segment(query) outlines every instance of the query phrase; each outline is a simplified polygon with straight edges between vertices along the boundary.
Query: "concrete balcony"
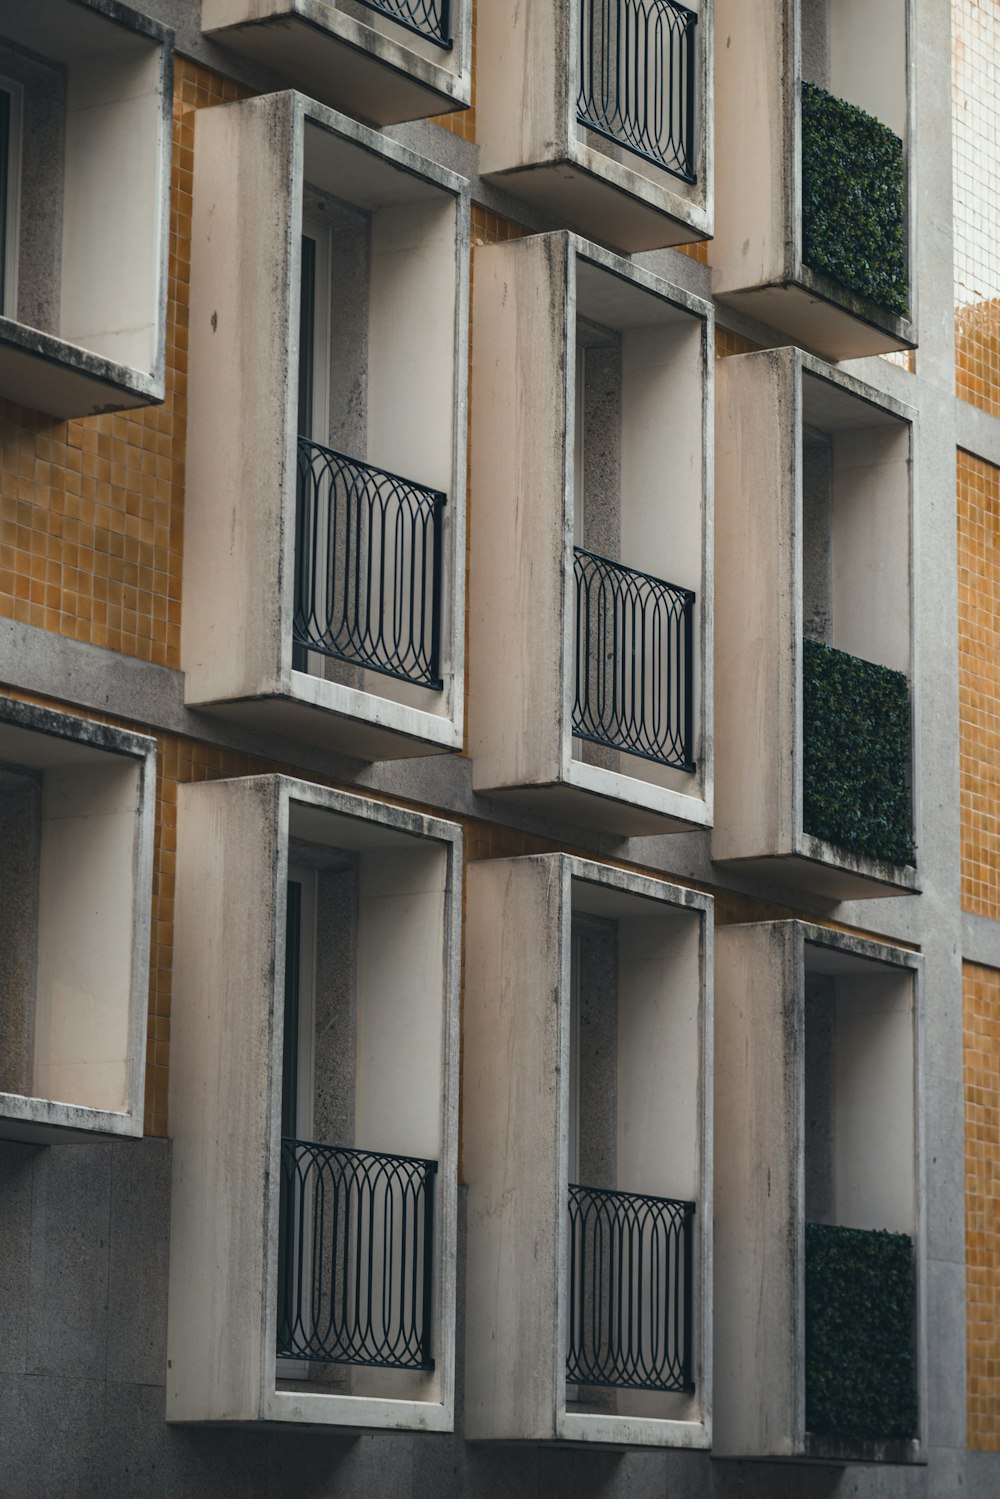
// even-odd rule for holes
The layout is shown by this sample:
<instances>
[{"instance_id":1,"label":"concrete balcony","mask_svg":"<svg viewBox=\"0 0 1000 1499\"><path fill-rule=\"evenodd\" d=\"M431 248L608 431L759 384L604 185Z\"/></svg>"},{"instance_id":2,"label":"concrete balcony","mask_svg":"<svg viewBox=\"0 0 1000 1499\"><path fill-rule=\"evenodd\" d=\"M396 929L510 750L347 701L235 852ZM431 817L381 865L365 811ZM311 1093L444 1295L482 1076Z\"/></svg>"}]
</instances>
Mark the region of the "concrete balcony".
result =
<instances>
[{"instance_id":1,"label":"concrete balcony","mask_svg":"<svg viewBox=\"0 0 1000 1499\"><path fill-rule=\"evenodd\" d=\"M715 1316L716 1398L713 1452L719 1457L908 1464L927 1460L921 957L913 952L797 922L723 926L716 934L716 1243Z\"/></svg>"},{"instance_id":2,"label":"concrete balcony","mask_svg":"<svg viewBox=\"0 0 1000 1499\"><path fill-rule=\"evenodd\" d=\"M454 1422L461 834L456 826L280 776L185 785L179 799L170 1115L173 1149L166 1419L177 1422L310 1425L329 1428L449 1431ZM433 1208L422 1188L432 1176Z\"/></svg>"},{"instance_id":3,"label":"concrete balcony","mask_svg":"<svg viewBox=\"0 0 1000 1499\"><path fill-rule=\"evenodd\" d=\"M473 862L469 867L464 1028L463 1163L469 1193L465 1432L471 1440L548 1443L586 1447L710 1447L712 1440L712 1187L710 1131L712 1084L712 905L710 897L562 854Z\"/></svg>"},{"instance_id":4,"label":"concrete balcony","mask_svg":"<svg viewBox=\"0 0 1000 1499\"><path fill-rule=\"evenodd\" d=\"M916 222L913 188L913 84L911 0L889 0L876 8L862 0L718 0L718 202L712 257L715 295L788 335L792 342L834 361L914 347L917 341Z\"/></svg>"},{"instance_id":5,"label":"concrete balcony","mask_svg":"<svg viewBox=\"0 0 1000 1499\"><path fill-rule=\"evenodd\" d=\"M716 740L718 748L713 859L843 900L917 891L919 808L915 806L912 543L913 410L796 349L780 349L723 359L717 368L717 447Z\"/></svg>"},{"instance_id":6,"label":"concrete balcony","mask_svg":"<svg viewBox=\"0 0 1000 1499\"><path fill-rule=\"evenodd\" d=\"M468 228L464 181L366 128L294 94L277 94L198 112L196 127L182 660L188 704L369 761L440 752L462 747L464 633ZM256 184L248 193L241 170Z\"/></svg>"},{"instance_id":7,"label":"concrete balcony","mask_svg":"<svg viewBox=\"0 0 1000 1499\"><path fill-rule=\"evenodd\" d=\"M712 234L713 2L699 0L689 7L672 0L615 0L610 6L590 0L538 0L528 7L515 0L493 0L478 13L477 131L481 171L506 191L523 198L586 235L627 253L698 241Z\"/></svg>"},{"instance_id":8,"label":"concrete balcony","mask_svg":"<svg viewBox=\"0 0 1000 1499\"><path fill-rule=\"evenodd\" d=\"M471 100L471 0L202 0L202 28L213 40L280 73L292 87L329 106L375 126L385 126L468 108Z\"/></svg>"},{"instance_id":9,"label":"concrete balcony","mask_svg":"<svg viewBox=\"0 0 1000 1499\"><path fill-rule=\"evenodd\" d=\"M476 250L472 474L471 620L470 742L475 789L625 836L709 825L712 805L711 648L712 383L712 311L706 303L577 237L558 232Z\"/></svg>"}]
</instances>

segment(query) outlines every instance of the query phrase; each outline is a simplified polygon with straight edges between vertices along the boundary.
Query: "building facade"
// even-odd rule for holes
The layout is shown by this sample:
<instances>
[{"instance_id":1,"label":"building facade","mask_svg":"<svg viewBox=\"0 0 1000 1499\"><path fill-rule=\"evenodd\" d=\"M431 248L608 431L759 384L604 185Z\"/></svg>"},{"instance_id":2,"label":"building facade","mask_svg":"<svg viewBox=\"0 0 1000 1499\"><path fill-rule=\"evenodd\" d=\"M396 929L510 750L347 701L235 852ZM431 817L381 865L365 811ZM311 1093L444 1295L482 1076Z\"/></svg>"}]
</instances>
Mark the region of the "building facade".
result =
<instances>
[{"instance_id":1,"label":"building facade","mask_svg":"<svg viewBox=\"0 0 1000 1499\"><path fill-rule=\"evenodd\" d=\"M991 1497L1000 1487L1000 772L997 767L1000 454L999 8L981 0L143 0L5 0L0 38L0 1497L358 1496Z\"/></svg>"}]
</instances>

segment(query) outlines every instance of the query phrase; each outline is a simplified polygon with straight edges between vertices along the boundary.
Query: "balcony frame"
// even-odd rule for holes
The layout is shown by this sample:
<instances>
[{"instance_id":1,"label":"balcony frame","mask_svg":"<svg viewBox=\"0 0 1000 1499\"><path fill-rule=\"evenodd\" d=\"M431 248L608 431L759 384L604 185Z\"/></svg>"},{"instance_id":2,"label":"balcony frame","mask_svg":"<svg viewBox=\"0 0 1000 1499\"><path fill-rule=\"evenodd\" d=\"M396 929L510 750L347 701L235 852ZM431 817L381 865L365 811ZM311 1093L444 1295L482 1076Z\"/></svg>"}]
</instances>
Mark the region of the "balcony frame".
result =
<instances>
[{"instance_id":1,"label":"balcony frame","mask_svg":"<svg viewBox=\"0 0 1000 1499\"><path fill-rule=\"evenodd\" d=\"M490 0L478 13L477 131L482 175L515 196L522 197L586 235L625 254L703 240L713 233L714 0L687 5L697 11L695 102L695 182L690 184L622 146L614 149L603 136L578 124L580 0L537 0L529 7L512 0Z\"/></svg>"},{"instance_id":2,"label":"balcony frame","mask_svg":"<svg viewBox=\"0 0 1000 1499\"><path fill-rule=\"evenodd\" d=\"M897 547L904 560L909 613L908 650L911 715L911 790L914 839L920 841L919 660L915 627L914 513L918 465L916 412L903 402L800 350L781 348L725 358L717 367L716 681L718 764L712 858L760 877L789 881L836 900L911 894L920 889L919 863L901 866L832 845L804 832L802 668L803 606L803 460L804 380L816 381L834 410L856 405L861 429L868 410L876 424L896 422L909 430L906 535L899 535L900 514L877 516L873 545ZM757 654L748 658L747 641L758 643Z\"/></svg>"},{"instance_id":3,"label":"balcony frame","mask_svg":"<svg viewBox=\"0 0 1000 1499\"><path fill-rule=\"evenodd\" d=\"M918 317L916 179L914 153L916 110L915 23L914 0L904 0L907 38L906 89L904 241L909 285L909 317L901 317L805 265L802 256L801 101L802 87L802 0L718 0L718 29L725 42L718 47L718 112L719 166L715 235L711 253L714 293L721 300L788 335L792 341L833 362L911 348L917 344Z\"/></svg>"},{"instance_id":4,"label":"balcony frame","mask_svg":"<svg viewBox=\"0 0 1000 1499\"><path fill-rule=\"evenodd\" d=\"M186 1423L305 1424L330 1428L450 1432L454 1422L456 1284L461 830L454 824L280 775L193 784L180 788L170 1111L173 1169L168 1327L167 1420ZM422 974L421 955L437 974L441 1027L421 1061L426 1075L440 1073L440 1085L420 1095L423 1126L435 1135L439 1149L414 1152L438 1160L434 1209L433 1372L374 1371L383 1383L349 1394L290 1386L277 1361L282 1067L285 967L285 901L291 839L296 830L333 847L394 851L422 846L442 860L443 889L421 878L377 894L399 903L401 933L422 901L441 899L441 923L423 955L411 948L388 958ZM384 1380L397 1380L398 1399L385 1396ZM372 1017L373 1032L388 1016Z\"/></svg>"},{"instance_id":5,"label":"balcony frame","mask_svg":"<svg viewBox=\"0 0 1000 1499\"><path fill-rule=\"evenodd\" d=\"M470 616L470 746L474 788L627 837L710 825L712 814L712 544L714 325L710 304L577 236L561 231L477 249L474 288L476 340L472 410L472 530L470 588L477 605ZM694 589L694 773L668 769L623 751L619 770L586 761L574 752L573 715L575 697L574 560L577 313L613 329L691 342L672 345L670 375L656 374L679 394L656 440L677 444L676 491L662 491L677 522L691 513L690 531L677 545L679 574L668 571L670 553L661 531L641 546L662 504L655 473L663 462L639 403L639 374L623 390L621 513L629 516L630 540L620 561L654 572L649 545L663 547L665 583ZM631 423L631 465L626 492L625 418ZM690 435L700 419L702 440Z\"/></svg>"},{"instance_id":6,"label":"balcony frame","mask_svg":"<svg viewBox=\"0 0 1000 1499\"><path fill-rule=\"evenodd\" d=\"M369 9L370 0L363 0L362 16L352 15L336 0L201 0L202 32L214 41L282 75L293 86L331 108L378 127L407 122L468 108L471 102L471 59L472 37L471 0L450 0L453 44L448 49Z\"/></svg>"},{"instance_id":7,"label":"balcony frame","mask_svg":"<svg viewBox=\"0 0 1000 1499\"><path fill-rule=\"evenodd\" d=\"M182 656L187 704L369 761L456 750L462 746L464 629L469 217L466 181L366 127L293 93L279 93L198 111L196 124ZM408 256L395 256L387 293L368 296L369 390L366 450L350 456L445 493L440 634L442 689L415 687L370 672L356 685L293 669L298 376L298 309L304 182L318 185L365 210L403 213L384 234L409 226ZM434 293L442 298L439 321L431 338L425 307ZM426 377L418 402L409 375L420 352ZM388 359L389 321L403 351L398 359ZM245 376L233 385L230 371L238 366Z\"/></svg>"},{"instance_id":8,"label":"balcony frame","mask_svg":"<svg viewBox=\"0 0 1000 1499\"><path fill-rule=\"evenodd\" d=\"M16 315L0 316L0 397L63 421L161 403L165 394L169 205L172 134L174 34L168 27L114 0L8 0L0 20L0 40L67 74L67 93L61 119L66 135L58 177L62 225L62 258L51 287L57 330L34 327ZM39 258L22 242L19 261ZM21 170L22 222L27 173ZM108 223L117 224L114 240L109 240ZM27 131L19 131L22 150Z\"/></svg>"},{"instance_id":9,"label":"balcony frame","mask_svg":"<svg viewBox=\"0 0 1000 1499\"><path fill-rule=\"evenodd\" d=\"M466 1299L465 1432L470 1440L706 1449L712 1442L712 1020L713 902L706 894L563 854L474 861L467 869L468 890L463 1067L463 1170L468 1189L468 1270ZM647 995L645 1059L661 1079L680 1034L696 1051L677 1063L694 1083L697 1103L684 1105L680 1125L691 1153L678 1168L684 1198L694 1201L694 1395L668 1395L674 1415L577 1411L567 1408L567 1359L570 1280L569 1237L572 913L576 910L663 922L659 940L678 934L670 945L673 980L668 1007ZM669 1124L648 1117L618 1124L619 1169L624 1136L638 1174L654 1169L649 1151ZM645 1082L632 1071L638 1108L657 1110L684 1090L671 1084L653 1090L660 1102L650 1105ZM630 1063L620 1050L615 1087L621 1099L621 1069ZM621 1189L649 1189L650 1182L628 1180ZM683 986L693 967L697 974L690 990Z\"/></svg>"},{"instance_id":10,"label":"balcony frame","mask_svg":"<svg viewBox=\"0 0 1000 1499\"><path fill-rule=\"evenodd\" d=\"M116 1040L126 1056L121 1068L124 1106L121 1110L70 1103L53 1097L0 1091L0 1139L45 1143L93 1137L137 1138L143 1135L145 1087L156 778L156 742L151 738L4 697L0 701L0 767L24 767L43 778L48 770L70 769L76 778L87 771L131 764L136 779L129 868L129 913L123 925L128 929L129 951L116 955L115 969L129 977ZM64 841L44 881L45 844L41 842L35 865L36 879L55 887L60 903L60 921L48 923L50 939L57 926L75 942L83 930L100 930L101 942L110 943L106 912L95 912L86 894L87 880L108 874L107 841L91 832L82 843ZM54 1003L49 1008L49 1038L54 1047L46 1065L51 1072L80 1065L78 1056L59 1054L60 1015ZM36 882L36 949L45 941L40 891ZM72 954L52 953L51 964L57 982L61 961L78 965ZM93 825L99 821L91 802L83 801L83 815ZM112 970L107 947L101 950L102 978ZM33 1011L37 1013L37 975L41 955L36 951ZM61 814L66 824L82 816L71 808ZM94 953L81 959L85 975L93 968ZM100 860L96 866L85 861L89 852ZM70 860L83 859L82 868L76 868ZM59 876L68 881L59 892ZM38 1068L37 1044L33 1063Z\"/></svg>"},{"instance_id":11,"label":"balcony frame","mask_svg":"<svg viewBox=\"0 0 1000 1499\"><path fill-rule=\"evenodd\" d=\"M713 1451L718 1457L907 1464L926 1463L928 1420L926 1298L927 1267L924 1162L923 958L916 952L796 920L721 927L716 934L716 1303L716 1400ZM915 1318L918 1436L915 1440L853 1445L810 1434L805 1429L805 986L809 948L821 950L829 967L869 964L873 975L894 973L911 979L913 1238L916 1268ZM768 1378L749 1377L753 1370L768 1370Z\"/></svg>"}]
</instances>

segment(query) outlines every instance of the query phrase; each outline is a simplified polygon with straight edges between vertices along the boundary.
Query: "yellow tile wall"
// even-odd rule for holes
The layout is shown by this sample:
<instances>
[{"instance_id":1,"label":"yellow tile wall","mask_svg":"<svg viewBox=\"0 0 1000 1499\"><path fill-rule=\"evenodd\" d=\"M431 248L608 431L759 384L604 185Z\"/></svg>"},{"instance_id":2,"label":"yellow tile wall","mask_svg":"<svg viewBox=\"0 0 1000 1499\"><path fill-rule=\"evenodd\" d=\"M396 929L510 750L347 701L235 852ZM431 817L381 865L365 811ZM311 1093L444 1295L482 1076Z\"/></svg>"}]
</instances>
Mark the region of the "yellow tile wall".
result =
<instances>
[{"instance_id":1,"label":"yellow tile wall","mask_svg":"<svg viewBox=\"0 0 1000 1499\"><path fill-rule=\"evenodd\" d=\"M967 1442L970 1448L1000 1451L1000 971L965 962L963 966L964 1033L966 1295L967 1373Z\"/></svg>"},{"instance_id":2,"label":"yellow tile wall","mask_svg":"<svg viewBox=\"0 0 1000 1499\"><path fill-rule=\"evenodd\" d=\"M961 890L963 910L1000 920L1000 618L1000 469L959 449L957 457L957 517L958 539L960 752L961 786Z\"/></svg>"}]
</instances>

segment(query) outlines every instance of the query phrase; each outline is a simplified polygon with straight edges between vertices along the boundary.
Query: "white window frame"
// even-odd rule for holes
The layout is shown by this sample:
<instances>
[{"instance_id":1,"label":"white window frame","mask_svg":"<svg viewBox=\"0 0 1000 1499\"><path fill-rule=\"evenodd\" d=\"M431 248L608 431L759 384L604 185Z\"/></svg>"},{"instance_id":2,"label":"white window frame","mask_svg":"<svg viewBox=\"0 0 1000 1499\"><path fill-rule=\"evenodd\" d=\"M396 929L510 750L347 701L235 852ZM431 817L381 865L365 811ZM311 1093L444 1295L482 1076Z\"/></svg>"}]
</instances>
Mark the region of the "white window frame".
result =
<instances>
[{"instance_id":1,"label":"white window frame","mask_svg":"<svg viewBox=\"0 0 1000 1499\"><path fill-rule=\"evenodd\" d=\"M23 121L23 90L22 85L0 74L0 90L10 98L10 112L7 151L7 186L5 210L5 232L3 248L3 278L0 287L0 315L16 320L18 301L18 251L20 235Z\"/></svg>"}]
</instances>

